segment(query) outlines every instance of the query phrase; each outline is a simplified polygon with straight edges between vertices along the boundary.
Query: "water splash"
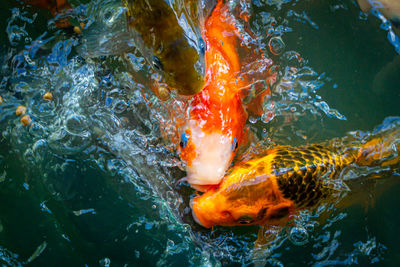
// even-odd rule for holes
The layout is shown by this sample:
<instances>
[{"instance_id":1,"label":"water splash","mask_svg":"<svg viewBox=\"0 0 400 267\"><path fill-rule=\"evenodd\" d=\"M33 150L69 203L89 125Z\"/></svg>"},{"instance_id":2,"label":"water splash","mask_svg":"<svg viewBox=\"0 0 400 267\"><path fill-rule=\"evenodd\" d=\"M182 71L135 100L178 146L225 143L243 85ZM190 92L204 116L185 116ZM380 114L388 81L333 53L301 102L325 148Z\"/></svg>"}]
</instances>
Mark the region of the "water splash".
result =
<instances>
[{"instance_id":1,"label":"water splash","mask_svg":"<svg viewBox=\"0 0 400 267\"><path fill-rule=\"evenodd\" d=\"M33 30L37 16L20 8L12 8L7 26L8 43L5 50L0 95L5 99L0 108L0 128L3 138L9 142L15 155L19 155L28 170L26 177L36 177L46 190L40 192L46 197L35 204L57 225L73 225L66 228L59 227L57 234L73 246L93 242L93 236L101 235L110 245L101 250L103 256L95 261L105 266L120 263L106 253L114 246L127 253L126 262L143 259L155 264L182 263L182 258L192 265L250 264L258 258L254 256L254 248L259 228L217 228L211 231L202 229L192 221L187 203L193 192L187 186L175 187L176 181L184 175L181 164L174 151L177 120L183 120L189 104L174 96L165 101L157 100L145 80L152 75L142 56L135 51L124 55L111 55L105 47L101 52L102 57L91 59L82 54L84 43L90 48L90 39L71 37L55 28L51 21L42 27L40 33ZM287 46L278 45L282 52L270 55L268 44L279 38L284 44L286 35L296 31L296 23L309 23L314 30L319 28L305 13L284 12L288 17L280 18L272 12L259 11L251 23L252 35L246 35L248 29L243 27L239 29L245 43L258 46L268 60L249 65L249 71L259 71L258 67L274 64L278 78L272 87L272 98L264 102L263 117L250 119L254 131L266 142L287 143L287 139L303 138L318 133L310 124L320 126L324 118L346 119L339 111L331 108L317 93L329 84L328 74L316 72L299 53ZM348 250L339 246L343 237L339 223L346 221L346 216L331 207L321 207L317 210L303 213L293 220L294 225L281 229L263 229L271 234L266 246L260 249L260 260L276 265L294 262L292 250L303 251L302 262L329 264L339 257L347 257ZM80 12L87 13L88 30L99 31L94 14L101 9L103 1L93 1L94 6L80 5L71 15L79 19ZM129 213L122 220L110 218L111 211L105 211L95 205L103 199L112 200L108 205L121 202L127 206L116 207L117 213ZM371 238L365 242L357 243L350 253L371 254L381 246ZM24 127L15 115L17 105L25 105L34 123L29 127ZM275 7L279 10L286 9L295 1L254 1L259 8ZM20 256L0 247L1 260L19 267ZM27 192L38 190L36 181L20 178L18 186L27 185ZM84 176L93 169L107 177L105 181ZM135 240L144 240L143 249L132 251L123 247L135 244ZM119 9L101 23L107 24L114 19L120 19L124 12ZM81 240L75 235L73 224L91 233L80 233ZM100 221L93 218L101 218L113 222L111 226L101 228ZM328 222L322 227L318 225L321 214L328 214ZM104 29L105 37L115 29L120 21ZM263 91L267 85L254 86L254 97ZM42 98L46 91L52 92L54 99L49 101ZM53 245L48 242L38 248L40 252ZM67 209L67 214L84 215L71 218L62 214ZM11 179L2 175L3 183L13 183ZM366 133L359 132L354 134L365 137ZM106 195L114 193L118 196L112 198ZM98 8L91 16L90 9ZM39 259L45 255L37 253Z\"/></svg>"}]
</instances>

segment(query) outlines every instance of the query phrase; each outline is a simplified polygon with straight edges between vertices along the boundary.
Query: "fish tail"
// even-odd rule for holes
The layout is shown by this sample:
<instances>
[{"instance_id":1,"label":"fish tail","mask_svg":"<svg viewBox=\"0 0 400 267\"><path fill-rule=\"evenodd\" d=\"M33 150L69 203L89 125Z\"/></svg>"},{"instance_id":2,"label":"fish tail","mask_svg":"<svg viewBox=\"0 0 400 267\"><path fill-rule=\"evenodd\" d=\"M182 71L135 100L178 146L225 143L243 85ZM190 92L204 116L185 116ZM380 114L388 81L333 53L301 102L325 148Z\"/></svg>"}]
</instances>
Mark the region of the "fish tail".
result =
<instances>
[{"instance_id":1,"label":"fish tail","mask_svg":"<svg viewBox=\"0 0 400 267\"><path fill-rule=\"evenodd\" d=\"M371 135L360 147L356 156L356 163L361 166L380 166L384 167L387 166L394 167L399 166L400 160L400 126L396 120L395 125L391 125L387 128L376 132Z\"/></svg>"}]
</instances>

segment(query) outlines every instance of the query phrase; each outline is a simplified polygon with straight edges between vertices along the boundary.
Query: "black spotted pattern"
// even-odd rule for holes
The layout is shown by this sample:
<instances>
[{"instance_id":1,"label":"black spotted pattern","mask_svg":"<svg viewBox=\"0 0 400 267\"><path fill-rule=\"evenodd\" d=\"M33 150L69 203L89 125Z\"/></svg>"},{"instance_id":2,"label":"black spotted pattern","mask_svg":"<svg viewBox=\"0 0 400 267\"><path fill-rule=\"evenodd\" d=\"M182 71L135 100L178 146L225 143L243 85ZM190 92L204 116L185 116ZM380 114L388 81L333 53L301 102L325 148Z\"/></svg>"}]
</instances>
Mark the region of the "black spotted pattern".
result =
<instances>
[{"instance_id":1,"label":"black spotted pattern","mask_svg":"<svg viewBox=\"0 0 400 267\"><path fill-rule=\"evenodd\" d=\"M278 185L284 197L294 201L298 207L310 207L316 205L321 200L325 198L331 193L331 189L324 185L323 179L336 179L341 170L352 161L355 160L353 156L342 151L332 151L320 145L309 145L296 148L285 146L277 147L276 154L272 162L272 167L273 173L276 177Z\"/></svg>"}]
</instances>

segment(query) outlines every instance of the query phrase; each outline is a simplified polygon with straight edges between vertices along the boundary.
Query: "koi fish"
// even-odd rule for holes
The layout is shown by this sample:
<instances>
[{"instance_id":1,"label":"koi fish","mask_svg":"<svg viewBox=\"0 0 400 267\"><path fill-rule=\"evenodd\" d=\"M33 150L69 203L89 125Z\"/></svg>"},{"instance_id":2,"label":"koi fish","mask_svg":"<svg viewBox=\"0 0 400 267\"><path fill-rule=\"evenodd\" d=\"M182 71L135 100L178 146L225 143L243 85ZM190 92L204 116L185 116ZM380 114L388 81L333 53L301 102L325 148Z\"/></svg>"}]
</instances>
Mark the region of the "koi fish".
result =
<instances>
[{"instance_id":1,"label":"koi fish","mask_svg":"<svg viewBox=\"0 0 400 267\"><path fill-rule=\"evenodd\" d=\"M244 87L247 81L238 77L241 70L241 64L238 54L238 48L240 39L237 34L235 26L230 23L228 6L224 5L223 1L219 1L204 25L203 35L207 45L205 56L206 68L205 85L202 91L193 97L191 101L191 107L188 114L186 123L181 131L179 153L182 160L186 163L187 181L194 188L201 191L205 190L210 186L219 184L232 161L238 148L244 141L245 134L244 130L247 114L243 106L240 89Z\"/></svg>"},{"instance_id":2,"label":"koi fish","mask_svg":"<svg viewBox=\"0 0 400 267\"><path fill-rule=\"evenodd\" d=\"M148 62L151 64L154 70L162 74L168 86L175 88L180 95L193 95L200 91L204 84L204 64L203 59L205 51L205 44L202 38L197 39L195 34L195 29L191 28L189 24L181 25L185 20L179 21L177 16L172 8L163 0L125 0L124 3L127 9L127 17L128 27L135 39L136 45L143 55L153 55L147 58ZM182 27L183 26L193 34L189 37ZM191 1L190 4L194 4L197 2Z\"/></svg>"},{"instance_id":3,"label":"koi fish","mask_svg":"<svg viewBox=\"0 0 400 267\"><path fill-rule=\"evenodd\" d=\"M394 169L399 168L400 158L400 122L398 118L397 122L371 135L368 140L345 145L337 139L324 144L303 145L298 147L280 146L264 151L263 156L239 163L231 169L218 188L212 189L203 194L192 199L191 204L193 217L197 223L207 228L218 225L225 226L248 225L283 225L289 221L288 216L294 214L301 209L312 208L330 200L337 194L338 189L333 187L331 182L341 179L340 173L347 166L354 164L358 166L383 166Z\"/></svg>"},{"instance_id":4,"label":"koi fish","mask_svg":"<svg viewBox=\"0 0 400 267\"><path fill-rule=\"evenodd\" d=\"M176 90L179 95L193 95L200 91L204 84L204 60L205 44L202 38L195 38L201 33L187 21L196 18L195 14L190 14L186 18L183 14L179 19L170 5L165 0L124 0L122 7L120 3L108 3L97 10L94 3L90 5L89 12L95 12L92 16L96 18L95 24L90 21L85 27L85 33L81 38L82 45L81 52L91 57L122 54L137 48L152 68L163 77L163 81L171 88ZM66 0L24 0L28 4L50 10L53 16L60 14L71 7ZM67 17L56 21L57 26L63 28L71 26L71 22ZM196 10L197 1L188 1L193 10Z\"/></svg>"}]
</instances>

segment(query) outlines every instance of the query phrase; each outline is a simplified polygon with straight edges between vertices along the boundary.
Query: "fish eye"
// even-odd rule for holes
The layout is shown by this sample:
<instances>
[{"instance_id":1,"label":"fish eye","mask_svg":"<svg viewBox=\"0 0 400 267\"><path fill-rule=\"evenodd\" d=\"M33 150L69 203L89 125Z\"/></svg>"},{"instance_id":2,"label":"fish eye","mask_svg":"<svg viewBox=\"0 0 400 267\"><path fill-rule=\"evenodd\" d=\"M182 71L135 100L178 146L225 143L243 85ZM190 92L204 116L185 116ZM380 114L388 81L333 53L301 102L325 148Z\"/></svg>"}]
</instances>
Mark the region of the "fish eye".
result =
<instances>
[{"instance_id":1,"label":"fish eye","mask_svg":"<svg viewBox=\"0 0 400 267\"><path fill-rule=\"evenodd\" d=\"M232 217L231 213L228 211L223 211L222 213L221 211L221 215L224 219L228 219Z\"/></svg>"},{"instance_id":2,"label":"fish eye","mask_svg":"<svg viewBox=\"0 0 400 267\"><path fill-rule=\"evenodd\" d=\"M152 63L153 67L160 71L164 70L163 69L163 66L161 62L160 58L156 57L158 56L153 56L152 61Z\"/></svg>"},{"instance_id":3,"label":"fish eye","mask_svg":"<svg viewBox=\"0 0 400 267\"><path fill-rule=\"evenodd\" d=\"M181 148L185 148L190 137L190 135L184 132L181 134L181 138L180 143Z\"/></svg>"},{"instance_id":4,"label":"fish eye","mask_svg":"<svg viewBox=\"0 0 400 267\"><path fill-rule=\"evenodd\" d=\"M248 224L254 222L253 218L249 215L243 215L245 216L241 216L238 220L238 223L241 224Z\"/></svg>"},{"instance_id":5,"label":"fish eye","mask_svg":"<svg viewBox=\"0 0 400 267\"><path fill-rule=\"evenodd\" d=\"M202 39L204 38L200 38L199 41L199 46L200 52L203 56L205 52L207 48L206 49L206 44L204 40Z\"/></svg>"},{"instance_id":6,"label":"fish eye","mask_svg":"<svg viewBox=\"0 0 400 267\"><path fill-rule=\"evenodd\" d=\"M232 143L232 151L234 151L238 148L238 144L237 139L235 136Z\"/></svg>"}]
</instances>

